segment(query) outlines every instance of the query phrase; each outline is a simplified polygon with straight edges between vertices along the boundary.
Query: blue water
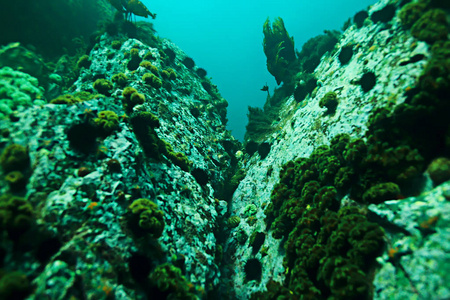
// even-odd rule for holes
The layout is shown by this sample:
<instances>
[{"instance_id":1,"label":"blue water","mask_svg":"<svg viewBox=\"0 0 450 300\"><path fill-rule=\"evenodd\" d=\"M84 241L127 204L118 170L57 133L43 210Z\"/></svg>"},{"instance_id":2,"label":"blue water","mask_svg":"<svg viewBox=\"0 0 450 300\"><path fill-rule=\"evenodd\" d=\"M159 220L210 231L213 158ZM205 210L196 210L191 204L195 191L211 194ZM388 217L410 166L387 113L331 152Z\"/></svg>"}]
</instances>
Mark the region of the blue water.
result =
<instances>
[{"instance_id":1,"label":"blue water","mask_svg":"<svg viewBox=\"0 0 450 300\"><path fill-rule=\"evenodd\" d=\"M310 38L323 33L323 30L341 29L345 21L356 13L377 2L376 0L348 0L338 1L334 0L312 1L289 0L285 1L253 0L212 0L208 1L200 0L183 1L179 0L154 1L142 0L150 11L157 14L156 20L152 20L159 36L170 39L185 51L198 65L206 70L220 90L221 94L229 103L228 112L228 127L236 138L243 140L247 118L247 106L263 107L267 94L259 90L268 82L271 93L277 84L266 68L266 58L264 54L262 45L263 37L262 28L267 16L273 21L278 16L283 18L287 31L294 39L296 48L300 50L303 44Z\"/></svg>"}]
</instances>

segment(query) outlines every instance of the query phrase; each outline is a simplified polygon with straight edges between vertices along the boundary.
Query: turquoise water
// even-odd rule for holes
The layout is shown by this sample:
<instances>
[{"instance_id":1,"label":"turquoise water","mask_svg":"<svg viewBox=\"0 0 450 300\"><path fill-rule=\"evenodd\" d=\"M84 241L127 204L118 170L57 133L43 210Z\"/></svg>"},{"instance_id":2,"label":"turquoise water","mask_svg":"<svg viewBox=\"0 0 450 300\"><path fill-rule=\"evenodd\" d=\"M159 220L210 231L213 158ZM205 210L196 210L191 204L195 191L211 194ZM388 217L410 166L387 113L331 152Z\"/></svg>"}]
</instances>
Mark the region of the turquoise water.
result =
<instances>
[{"instance_id":1,"label":"turquoise water","mask_svg":"<svg viewBox=\"0 0 450 300\"><path fill-rule=\"evenodd\" d=\"M378 1L373 0L317 1L259 1L255 0L235 1L206 1L202 0L184 1L143 1L150 11L157 14L153 25L161 37L169 38L194 59L197 65L207 70L208 74L218 86L222 96L229 102L228 113L228 127L236 138L242 140L244 135L247 122L247 106L263 107L266 97L266 93L259 90L267 83L271 93L276 86L276 82L267 70L262 44L263 39L262 26L268 16L272 20L279 16L283 18L287 31L294 39L296 48L300 51L302 46L309 38L322 34L324 30L337 30L341 29L345 21L357 13Z\"/></svg>"}]
</instances>

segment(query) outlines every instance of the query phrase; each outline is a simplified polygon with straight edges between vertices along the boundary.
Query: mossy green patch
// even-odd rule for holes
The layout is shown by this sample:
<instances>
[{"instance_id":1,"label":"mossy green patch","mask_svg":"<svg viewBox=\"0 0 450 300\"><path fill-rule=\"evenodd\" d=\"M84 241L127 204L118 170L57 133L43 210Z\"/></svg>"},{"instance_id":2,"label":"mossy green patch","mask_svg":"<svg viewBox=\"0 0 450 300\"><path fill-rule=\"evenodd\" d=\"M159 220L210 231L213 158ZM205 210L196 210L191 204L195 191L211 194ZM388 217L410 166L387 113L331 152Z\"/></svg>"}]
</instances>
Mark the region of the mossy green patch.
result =
<instances>
[{"instance_id":1,"label":"mossy green patch","mask_svg":"<svg viewBox=\"0 0 450 300\"><path fill-rule=\"evenodd\" d=\"M117 114L115 112L111 111L102 111L98 113L97 117L92 120L93 124L97 127L101 136L105 137L109 135L115 131L119 126L119 118Z\"/></svg>"},{"instance_id":2,"label":"mossy green patch","mask_svg":"<svg viewBox=\"0 0 450 300\"><path fill-rule=\"evenodd\" d=\"M128 81L128 77L123 73L117 73L119 74L114 74L111 79L112 82L116 84L120 87L125 87L127 85Z\"/></svg>"},{"instance_id":3,"label":"mossy green patch","mask_svg":"<svg viewBox=\"0 0 450 300\"><path fill-rule=\"evenodd\" d=\"M0 165L5 172L18 171L22 171L29 166L30 160L27 148L19 144L11 144L5 148L0 156Z\"/></svg>"},{"instance_id":4,"label":"mossy green patch","mask_svg":"<svg viewBox=\"0 0 450 300\"><path fill-rule=\"evenodd\" d=\"M109 96L113 86L112 82L106 79L98 79L94 82L93 87L96 91L97 89L97 92L104 95Z\"/></svg>"},{"instance_id":5,"label":"mossy green patch","mask_svg":"<svg viewBox=\"0 0 450 300\"><path fill-rule=\"evenodd\" d=\"M444 10L438 9L431 9L422 15L414 24L411 29L412 35L419 39L428 43L432 44L437 41L447 39L448 31L448 26L446 14Z\"/></svg>"},{"instance_id":6,"label":"mossy green patch","mask_svg":"<svg viewBox=\"0 0 450 300\"><path fill-rule=\"evenodd\" d=\"M26 199L19 197L11 195L7 194L0 196L0 229L4 230L7 232L10 239L15 240L19 239L21 235L27 231L30 227L32 223L33 219L33 209L30 203Z\"/></svg>"},{"instance_id":7,"label":"mossy green patch","mask_svg":"<svg viewBox=\"0 0 450 300\"><path fill-rule=\"evenodd\" d=\"M131 228L137 229L136 224L144 232L150 234L152 237L157 238L161 236L165 226L163 212L159 210L157 204L145 198L141 198L134 201L129 207L131 214L130 220L131 224Z\"/></svg>"},{"instance_id":8,"label":"mossy green patch","mask_svg":"<svg viewBox=\"0 0 450 300\"><path fill-rule=\"evenodd\" d=\"M160 78L153 74L149 73L145 73L142 78L143 81L147 84L151 86L156 89L158 89L162 87L162 82Z\"/></svg>"}]
</instances>

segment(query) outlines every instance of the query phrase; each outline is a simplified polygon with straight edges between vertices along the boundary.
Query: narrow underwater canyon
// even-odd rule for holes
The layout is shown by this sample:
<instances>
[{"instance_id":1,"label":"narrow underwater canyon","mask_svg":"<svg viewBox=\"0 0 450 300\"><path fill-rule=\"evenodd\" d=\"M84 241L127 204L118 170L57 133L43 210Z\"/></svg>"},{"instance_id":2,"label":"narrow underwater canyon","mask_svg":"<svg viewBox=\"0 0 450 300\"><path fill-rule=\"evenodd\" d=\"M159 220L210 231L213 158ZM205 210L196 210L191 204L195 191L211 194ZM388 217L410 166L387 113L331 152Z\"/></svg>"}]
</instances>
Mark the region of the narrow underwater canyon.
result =
<instances>
[{"instance_id":1,"label":"narrow underwater canyon","mask_svg":"<svg viewBox=\"0 0 450 300\"><path fill-rule=\"evenodd\" d=\"M450 87L448 26L449 7L439 1L398 1L382 0L351 18L342 32L329 31L305 43L299 52L281 18L268 21L262 26L268 70L281 85L269 95L263 109L250 108L245 143L239 143L226 128L226 102L208 74L170 40L157 36L150 22L109 21L88 41L77 40L73 43L84 44L84 53L47 52L43 58L19 41L5 45L0 49L0 172L0 299L401 299L449 299L448 278L450 171L450 124L448 120ZM104 14L110 19L115 13L107 1L100 0L100 8L92 17Z\"/></svg>"}]
</instances>

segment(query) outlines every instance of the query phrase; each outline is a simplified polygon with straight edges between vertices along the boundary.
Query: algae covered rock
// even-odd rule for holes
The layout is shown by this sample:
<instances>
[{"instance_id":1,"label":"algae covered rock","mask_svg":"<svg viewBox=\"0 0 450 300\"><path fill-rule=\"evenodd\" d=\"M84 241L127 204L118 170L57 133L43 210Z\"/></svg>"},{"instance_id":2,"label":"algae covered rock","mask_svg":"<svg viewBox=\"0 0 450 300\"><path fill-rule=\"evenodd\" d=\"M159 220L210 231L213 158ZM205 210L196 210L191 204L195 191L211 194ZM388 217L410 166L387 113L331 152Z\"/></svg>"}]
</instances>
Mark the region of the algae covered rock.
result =
<instances>
[{"instance_id":1,"label":"algae covered rock","mask_svg":"<svg viewBox=\"0 0 450 300\"><path fill-rule=\"evenodd\" d=\"M441 157L436 159L431 162L427 169L427 171L430 177L433 181L435 185L438 185L448 180L450 180L450 159L443 157Z\"/></svg>"}]
</instances>

